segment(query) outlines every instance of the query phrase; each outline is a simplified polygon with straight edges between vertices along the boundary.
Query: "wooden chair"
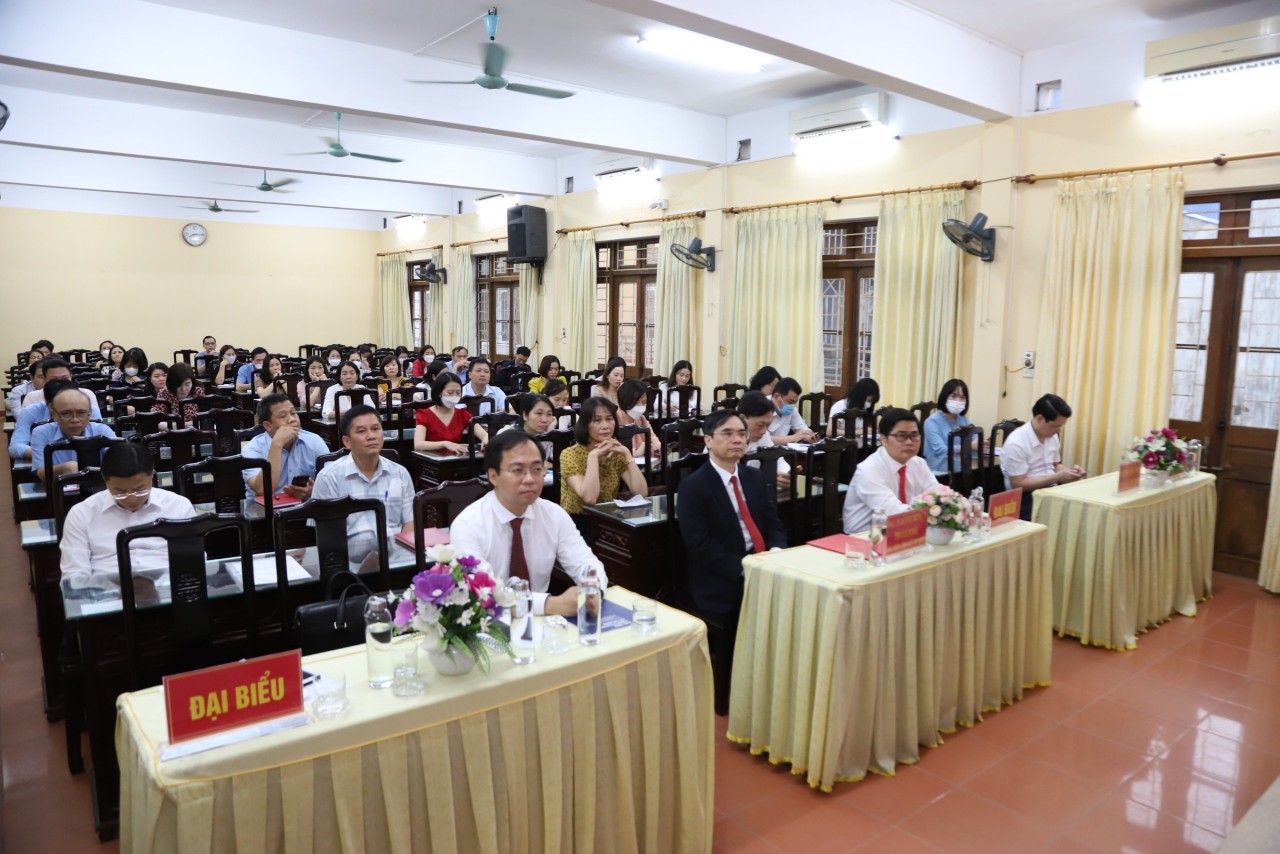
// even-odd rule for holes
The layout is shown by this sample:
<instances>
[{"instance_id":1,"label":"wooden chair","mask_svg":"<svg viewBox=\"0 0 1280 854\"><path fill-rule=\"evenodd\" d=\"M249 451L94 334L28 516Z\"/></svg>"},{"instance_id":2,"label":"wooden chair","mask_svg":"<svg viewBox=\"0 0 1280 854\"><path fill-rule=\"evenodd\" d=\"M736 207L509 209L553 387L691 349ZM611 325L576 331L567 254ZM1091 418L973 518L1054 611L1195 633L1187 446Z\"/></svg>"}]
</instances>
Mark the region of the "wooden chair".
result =
<instances>
[{"instance_id":1,"label":"wooden chair","mask_svg":"<svg viewBox=\"0 0 1280 854\"><path fill-rule=\"evenodd\" d=\"M142 436L138 441L147 446L153 457L156 471L175 471L182 466L203 459L208 455L202 452L202 445L211 445L215 451L218 437L214 431L191 428L176 429Z\"/></svg>"},{"instance_id":2,"label":"wooden chair","mask_svg":"<svg viewBox=\"0 0 1280 854\"><path fill-rule=\"evenodd\" d=\"M876 451L880 445L878 429L878 413L869 410L847 409L836 417L837 435L852 439L856 447L855 455L857 462L861 462Z\"/></svg>"},{"instance_id":3,"label":"wooden chair","mask_svg":"<svg viewBox=\"0 0 1280 854\"><path fill-rule=\"evenodd\" d=\"M220 408L206 411L195 418L193 424L196 429L211 431L215 436L213 452L212 456L225 457L239 455L244 440L238 435L243 431L254 426L254 414L244 410L229 408Z\"/></svg>"},{"instance_id":4,"label":"wooden chair","mask_svg":"<svg viewBox=\"0 0 1280 854\"><path fill-rule=\"evenodd\" d=\"M326 380L310 381L306 383L305 390L307 398L307 405L304 405L303 410L313 413L318 413L328 389L338 382L333 379L324 379ZM313 409L308 402L314 397L317 403ZM313 396L313 389L317 392Z\"/></svg>"},{"instance_id":5,"label":"wooden chair","mask_svg":"<svg viewBox=\"0 0 1280 854\"><path fill-rule=\"evenodd\" d=\"M582 379L574 380L568 383L571 403L581 404L591 396L592 388L596 384L595 380L588 377Z\"/></svg>"},{"instance_id":6,"label":"wooden chair","mask_svg":"<svg viewBox=\"0 0 1280 854\"><path fill-rule=\"evenodd\" d=\"M73 473L58 476L48 491L54 524L54 533L60 540L66 515L75 505L106 488L99 468L91 466Z\"/></svg>"},{"instance_id":7,"label":"wooden chair","mask_svg":"<svg viewBox=\"0 0 1280 854\"><path fill-rule=\"evenodd\" d=\"M533 393L527 392L509 393L506 398L506 412L513 414L520 415L523 411L526 401L533 397Z\"/></svg>"},{"instance_id":8,"label":"wooden chair","mask_svg":"<svg viewBox=\"0 0 1280 854\"><path fill-rule=\"evenodd\" d=\"M663 416L684 419L697 417L701 410L701 390L699 386L693 385L668 387L660 404Z\"/></svg>"},{"instance_id":9,"label":"wooden chair","mask_svg":"<svg viewBox=\"0 0 1280 854\"><path fill-rule=\"evenodd\" d=\"M546 445L550 443L551 453L549 463L552 474L552 484L543 488L542 497L553 503L559 503L563 479L561 467L561 457L564 451L575 443L575 439L571 430L564 430L556 429L538 436L534 439L545 449Z\"/></svg>"},{"instance_id":10,"label":"wooden chair","mask_svg":"<svg viewBox=\"0 0 1280 854\"><path fill-rule=\"evenodd\" d=\"M749 390L748 386L734 383L727 383L718 385L713 388L713 407L722 400L732 399L734 408L743 394Z\"/></svg>"},{"instance_id":11,"label":"wooden chair","mask_svg":"<svg viewBox=\"0 0 1280 854\"><path fill-rule=\"evenodd\" d=\"M688 454L699 453L705 450L705 444L702 439L701 433L702 421L698 419L683 419L664 425L660 434L661 444L668 453L674 453L682 456Z\"/></svg>"},{"instance_id":12,"label":"wooden chair","mask_svg":"<svg viewBox=\"0 0 1280 854\"><path fill-rule=\"evenodd\" d=\"M473 417L477 417L498 412L496 398L489 395L465 395L460 400L460 405L465 406Z\"/></svg>"},{"instance_id":13,"label":"wooden chair","mask_svg":"<svg viewBox=\"0 0 1280 854\"><path fill-rule=\"evenodd\" d=\"M632 448L635 437L641 435L647 435L648 431L643 426L633 424L631 425L621 425L617 427L616 434L617 440L628 449ZM645 446L645 452L641 466L647 482L652 479L654 468L654 460L647 440Z\"/></svg>"},{"instance_id":14,"label":"wooden chair","mask_svg":"<svg viewBox=\"0 0 1280 854\"><path fill-rule=\"evenodd\" d=\"M230 397L218 394L207 394L186 398L178 401L176 413L182 426L192 426L185 423L185 413L188 406L196 407L197 417L192 422L198 421L200 416L206 413L221 410L229 410L234 408L234 403Z\"/></svg>"},{"instance_id":15,"label":"wooden chair","mask_svg":"<svg viewBox=\"0 0 1280 854\"><path fill-rule=\"evenodd\" d=\"M834 400L830 394L823 392L814 392L802 395L798 398L797 405L799 411L811 430L821 435L825 433L828 414ZM808 416L804 414L808 409Z\"/></svg>"},{"instance_id":16,"label":"wooden chair","mask_svg":"<svg viewBox=\"0 0 1280 854\"><path fill-rule=\"evenodd\" d=\"M853 439L830 437L807 446L804 463L805 481L804 500L805 512L816 524L810 534L820 537L843 532L843 503L845 495L839 488L852 480L854 452L856 448ZM815 495L819 492L820 512L814 513ZM800 541L808 540L807 536Z\"/></svg>"},{"instance_id":17,"label":"wooden chair","mask_svg":"<svg viewBox=\"0 0 1280 854\"><path fill-rule=\"evenodd\" d=\"M352 387L354 388L341 390L335 393L334 405L335 419L340 419L341 415L354 406L362 404L371 406L377 409L379 404L376 391L366 388Z\"/></svg>"},{"instance_id":18,"label":"wooden chair","mask_svg":"<svg viewBox=\"0 0 1280 854\"><path fill-rule=\"evenodd\" d=\"M114 430L119 435L124 435L130 431L138 435L146 435L164 430L180 428L181 424L180 418L176 415L166 412L139 411L134 414L115 419Z\"/></svg>"},{"instance_id":19,"label":"wooden chair","mask_svg":"<svg viewBox=\"0 0 1280 854\"><path fill-rule=\"evenodd\" d=\"M75 453L78 470L100 466L101 457L110 446L123 443L128 440L115 436L80 436L48 443L44 449L43 470L51 476L53 470L55 453L62 451L71 451Z\"/></svg>"},{"instance_id":20,"label":"wooden chair","mask_svg":"<svg viewBox=\"0 0 1280 854\"><path fill-rule=\"evenodd\" d=\"M193 365L193 357L203 351L194 349L182 349L173 351L173 363L181 363L189 365Z\"/></svg>"},{"instance_id":21,"label":"wooden chair","mask_svg":"<svg viewBox=\"0 0 1280 854\"><path fill-rule=\"evenodd\" d=\"M262 469L265 482L270 479L271 466L268 460L237 456L213 456L181 466L176 471L174 477L175 491L194 503L213 503L214 512L221 515L238 514L242 512L242 505L246 492L243 476L244 471ZM263 503L267 519L273 512L273 496L269 491L263 495ZM198 482L199 475L209 475L209 481Z\"/></svg>"},{"instance_id":22,"label":"wooden chair","mask_svg":"<svg viewBox=\"0 0 1280 854\"><path fill-rule=\"evenodd\" d=\"M575 425L579 414L578 410L572 407L553 408L553 413L556 417L558 425L562 418L569 417L569 430Z\"/></svg>"},{"instance_id":23,"label":"wooden chair","mask_svg":"<svg viewBox=\"0 0 1280 854\"><path fill-rule=\"evenodd\" d=\"M955 491L965 496L969 495L976 486L985 485L985 460L981 451L984 435L983 427L971 425L954 428L947 436L947 470L950 474L949 485Z\"/></svg>"},{"instance_id":24,"label":"wooden chair","mask_svg":"<svg viewBox=\"0 0 1280 854\"><path fill-rule=\"evenodd\" d=\"M1024 422L1016 419L1008 419L999 422L992 427L988 445L984 452L986 467L986 481L984 489L987 498L1004 490L1005 486L1001 465L1001 457L996 453L997 449L1001 449L1010 434L1019 427L1023 426Z\"/></svg>"},{"instance_id":25,"label":"wooden chair","mask_svg":"<svg viewBox=\"0 0 1280 854\"><path fill-rule=\"evenodd\" d=\"M492 485L487 479L478 477L467 480L446 482L418 492L413 501L416 564L419 571L426 570L425 549L423 530L428 527L447 528L466 507L483 497L492 489Z\"/></svg>"},{"instance_id":26,"label":"wooden chair","mask_svg":"<svg viewBox=\"0 0 1280 854\"><path fill-rule=\"evenodd\" d=\"M582 378L581 372L562 367L558 374L558 378L567 385L573 381Z\"/></svg>"},{"instance_id":27,"label":"wooden chair","mask_svg":"<svg viewBox=\"0 0 1280 854\"><path fill-rule=\"evenodd\" d=\"M912 413L916 415L922 427L924 423L937 408L936 402L925 400L912 405L909 409Z\"/></svg>"}]
</instances>

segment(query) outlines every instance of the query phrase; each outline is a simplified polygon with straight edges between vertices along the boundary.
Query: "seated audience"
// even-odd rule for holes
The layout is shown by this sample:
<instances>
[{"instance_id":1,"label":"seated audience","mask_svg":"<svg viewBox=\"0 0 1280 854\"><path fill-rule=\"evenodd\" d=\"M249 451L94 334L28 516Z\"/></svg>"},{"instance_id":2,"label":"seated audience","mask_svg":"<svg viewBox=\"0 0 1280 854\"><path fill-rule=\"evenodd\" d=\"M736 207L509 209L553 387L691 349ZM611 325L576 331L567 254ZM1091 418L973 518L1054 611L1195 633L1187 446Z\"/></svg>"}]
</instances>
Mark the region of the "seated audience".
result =
<instances>
[{"instance_id":1,"label":"seated audience","mask_svg":"<svg viewBox=\"0 0 1280 854\"><path fill-rule=\"evenodd\" d=\"M81 436L115 436L114 430L99 422L91 421L92 409L87 403L81 389L68 380L49 380L43 389L53 421L35 428L31 433L30 449L32 470L36 478L41 481L64 474L78 471L76 452L72 450L57 450L52 457L53 472L45 472L44 448L50 443Z\"/></svg>"},{"instance_id":2,"label":"seated audience","mask_svg":"<svg viewBox=\"0 0 1280 854\"><path fill-rule=\"evenodd\" d=\"M616 406L618 402L617 394L625 378L626 364L625 360L618 356L614 356L609 359L598 382L592 386L591 396L607 399Z\"/></svg>"},{"instance_id":3,"label":"seated audience","mask_svg":"<svg viewBox=\"0 0 1280 854\"><path fill-rule=\"evenodd\" d=\"M169 369L167 365L157 362L149 365L146 371L146 375L150 382L150 386L149 390L153 396L158 396L166 387L166 380Z\"/></svg>"},{"instance_id":4,"label":"seated audience","mask_svg":"<svg viewBox=\"0 0 1280 854\"><path fill-rule=\"evenodd\" d=\"M109 371L112 366L110 360L112 351L115 347L114 343L109 339L102 341L99 348L100 358L93 360L92 365L101 371L105 374L109 374ZM43 351L41 351L41 358L43 358ZM123 355L123 351L121 351L121 358Z\"/></svg>"},{"instance_id":5,"label":"seated audience","mask_svg":"<svg viewBox=\"0 0 1280 854\"><path fill-rule=\"evenodd\" d=\"M157 394L157 402L153 408L152 412L164 412L177 416L179 401L206 395L204 388L195 384L193 368L183 363L176 363L167 374L165 388ZM185 403L183 407L182 418L185 424L190 426L199 413L199 407L194 403Z\"/></svg>"},{"instance_id":6,"label":"seated audience","mask_svg":"<svg viewBox=\"0 0 1280 854\"><path fill-rule=\"evenodd\" d=\"M548 380L543 389L543 393L550 401L554 410L569 409L571 405L569 389L563 381L558 379ZM557 416L555 429L569 430L573 428L574 418L566 413Z\"/></svg>"},{"instance_id":7,"label":"seated audience","mask_svg":"<svg viewBox=\"0 0 1280 854\"><path fill-rule=\"evenodd\" d=\"M645 457L647 449L650 459L658 455L658 440L645 414L648 398L648 388L643 381L633 378L625 381L618 391L619 406L617 415L619 426L637 426L642 428L644 432L635 436L630 444L634 456L641 458Z\"/></svg>"},{"instance_id":8,"label":"seated audience","mask_svg":"<svg viewBox=\"0 0 1280 854\"><path fill-rule=\"evenodd\" d=\"M383 501L386 508L386 533L389 540L400 531L413 531L413 506L414 490L411 476L404 467L381 456L385 438L378 411L369 405L356 405L346 411L339 424L344 446L350 454L326 465L316 477L312 497L317 499L356 498L376 498ZM377 549L374 514L366 511L349 516L347 522L349 559L357 564Z\"/></svg>"},{"instance_id":9,"label":"seated audience","mask_svg":"<svg viewBox=\"0 0 1280 854\"><path fill-rule=\"evenodd\" d=\"M89 407L92 419L96 421L101 419L97 398L91 391L79 387L71 379L69 364L56 356L40 360L40 369L45 379L40 390L29 394L24 398L22 408L16 419L15 427L8 441L8 452L12 459L31 459L31 436L36 426L52 419L47 402L47 390L50 383L61 381L79 389Z\"/></svg>"},{"instance_id":10,"label":"seated audience","mask_svg":"<svg viewBox=\"0 0 1280 854\"><path fill-rule=\"evenodd\" d=\"M286 395L272 394L258 400L256 414L265 432L254 437L242 450L242 457L267 460L270 465L270 479L267 483L262 469L244 470L243 475L246 488L246 497L281 493L304 501L310 497L316 472L316 457L329 453L329 448L317 434L301 429L301 423L293 403Z\"/></svg>"},{"instance_id":11,"label":"seated audience","mask_svg":"<svg viewBox=\"0 0 1280 854\"><path fill-rule=\"evenodd\" d=\"M475 396L480 397L487 397L493 401L492 407L487 407L482 404L480 415L489 412L504 412L506 408L506 394L499 388L491 384L492 369L489 360L482 357L476 357L472 362L470 368L470 379L462 388L461 393L463 397Z\"/></svg>"},{"instance_id":12,"label":"seated audience","mask_svg":"<svg viewBox=\"0 0 1280 854\"><path fill-rule=\"evenodd\" d=\"M529 380L528 387L529 391L537 393L545 393L545 386L549 381L554 380L559 376L561 365L558 357L551 355L546 355L541 360L538 367L537 375Z\"/></svg>"},{"instance_id":13,"label":"seated audience","mask_svg":"<svg viewBox=\"0 0 1280 854\"><path fill-rule=\"evenodd\" d=\"M207 364L207 372L214 385L219 387L233 385L236 373L232 373L238 357L235 346L227 344L219 348L217 363Z\"/></svg>"},{"instance_id":14,"label":"seated audience","mask_svg":"<svg viewBox=\"0 0 1280 854\"><path fill-rule=\"evenodd\" d=\"M188 519L198 515L187 497L152 486L155 470L153 459L146 445L130 442L109 447L101 460L101 474L106 488L73 506L66 516L60 545L62 578L77 587L119 582L117 535L123 530L163 519L174 520ZM169 565L168 543L161 538L144 538L130 543L131 570L155 577L155 571L165 571Z\"/></svg>"},{"instance_id":15,"label":"seated audience","mask_svg":"<svg viewBox=\"0 0 1280 854\"><path fill-rule=\"evenodd\" d=\"M644 496L648 494L648 486L631 451L617 440L617 408L610 400L600 397L590 397L582 405L574 430L575 443L561 454L561 505L573 516L581 531L588 524L582 513L583 505L615 501L624 482L633 495Z\"/></svg>"},{"instance_id":16,"label":"seated audience","mask_svg":"<svg viewBox=\"0 0 1280 854\"><path fill-rule=\"evenodd\" d=\"M850 388L846 396L833 404L828 414L827 436L844 436L844 420L837 418L849 409L856 410L873 411L880 398L880 390L877 382L870 378L862 378L855 382ZM861 429L861 419L857 419L854 424Z\"/></svg>"},{"instance_id":17,"label":"seated audience","mask_svg":"<svg viewBox=\"0 0 1280 854\"><path fill-rule=\"evenodd\" d=\"M947 474L948 438L951 431L957 428L970 426L971 422L966 416L969 405L967 384L961 379L950 379L943 385L937 401L937 408L926 420L923 428L925 459L934 474ZM955 471L960 471L957 459Z\"/></svg>"},{"instance_id":18,"label":"seated audience","mask_svg":"<svg viewBox=\"0 0 1280 854\"><path fill-rule=\"evenodd\" d=\"M345 360L340 347L336 345L332 345L326 348L325 359L331 373L335 373Z\"/></svg>"},{"instance_id":19,"label":"seated audience","mask_svg":"<svg viewBox=\"0 0 1280 854\"><path fill-rule=\"evenodd\" d=\"M326 390L321 409L324 419L335 420L343 414L337 410L337 394L341 391L365 387L360 382L360 367L353 362L347 361L342 363L337 372L337 383ZM350 401L345 401L343 411L350 406Z\"/></svg>"},{"instance_id":20,"label":"seated audience","mask_svg":"<svg viewBox=\"0 0 1280 854\"><path fill-rule=\"evenodd\" d=\"M460 386L467 382L467 377L470 366L468 348L459 344L452 349L452 359L448 365L448 370L459 378L460 382Z\"/></svg>"},{"instance_id":21,"label":"seated audience","mask_svg":"<svg viewBox=\"0 0 1280 854\"><path fill-rule=\"evenodd\" d=\"M256 396L261 397L271 394L289 394L285 383L277 379L284 371L283 362L280 356L270 355L265 359L263 366L253 373L253 389Z\"/></svg>"},{"instance_id":22,"label":"seated audience","mask_svg":"<svg viewBox=\"0 0 1280 854\"><path fill-rule=\"evenodd\" d=\"M123 346L113 344L107 357L100 365L102 374L109 378L118 371L122 371L124 355L126 351Z\"/></svg>"},{"instance_id":23,"label":"seated audience","mask_svg":"<svg viewBox=\"0 0 1280 854\"><path fill-rule=\"evenodd\" d=\"M779 380L774 384L771 396L775 411L769 430L775 444L785 444L793 442L812 442L817 440L817 435L810 429L797 410L797 402L801 393L801 386L795 379L787 377Z\"/></svg>"},{"instance_id":24,"label":"seated audience","mask_svg":"<svg viewBox=\"0 0 1280 854\"><path fill-rule=\"evenodd\" d=\"M254 375L262 369L269 354L265 348L259 346L252 350L249 362L241 366L236 373L235 382L235 391L241 393L253 391Z\"/></svg>"},{"instance_id":25,"label":"seated audience","mask_svg":"<svg viewBox=\"0 0 1280 854\"><path fill-rule=\"evenodd\" d=\"M459 407L462 385L459 376L445 370L435 378L431 387L433 406L418 411L415 418L414 450L446 454L462 455L467 453L467 447L464 443L466 428L472 417L466 407ZM475 433L482 448L489 438L485 430L477 426Z\"/></svg>"},{"instance_id":26,"label":"seated audience","mask_svg":"<svg viewBox=\"0 0 1280 854\"><path fill-rule=\"evenodd\" d=\"M767 396L771 395L775 386L781 378L781 376L777 369L769 365L765 365L751 378L748 384L748 390L755 390L760 391Z\"/></svg>"},{"instance_id":27,"label":"seated audience","mask_svg":"<svg viewBox=\"0 0 1280 854\"><path fill-rule=\"evenodd\" d=\"M424 376L427 366L435 360L435 350L432 345L427 344L422 347L418 358L414 360L410 370L412 377L420 377Z\"/></svg>"},{"instance_id":28,"label":"seated audience","mask_svg":"<svg viewBox=\"0 0 1280 854\"><path fill-rule=\"evenodd\" d=\"M680 413L680 396L671 390L679 386L693 385L692 365L690 361L681 359L677 361L673 366L668 379L659 385L660 399L660 407L663 417L678 417ZM697 401L690 397L689 407L693 407Z\"/></svg>"},{"instance_id":29,"label":"seated audience","mask_svg":"<svg viewBox=\"0 0 1280 854\"><path fill-rule=\"evenodd\" d=\"M909 410L890 408L880 415L879 424L882 441L881 448L857 465L843 507L843 529L846 535L870 530L872 512L881 511L891 516L910 509L910 502L928 490L939 486L927 463L917 452L922 438L918 419Z\"/></svg>"},{"instance_id":30,"label":"seated audience","mask_svg":"<svg viewBox=\"0 0 1280 854\"><path fill-rule=\"evenodd\" d=\"M307 383L320 382L330 379L325 361L319 357L313 356L307 362L304 375L304 380L298 383L298 399L305 401L306 408L310 411L319 412L323 402L323 394L320 386L307 390Z\"/></svg>"},{"instance_id":31,"label":"seated audience","mask_svg":"<svg viewBox=\"0 0 1280 854\"><path fill-rule=\"evenodd\" d=\"M392 389L412 384L410 380L404 377L400 360L394 355L387 355L382 360L379 367L381 375L373 380L378 392L379 402L386 403L387 393Z\"/></svg>"},{"instance_id":32,"label":"seated audience","mask_svg":"<svg viewBox=\"0 0 1280 854\"><path fill-rule=\"evenodd\" d=\"M1021 519L1031 520L1032 493L1036 490L1062 483L1073 482L1087 476L1086 470L1077 465L1067 467L1062 464L1060 432L1072 415L1072 409L1062 398L1052 394L1045 394L1033 406L1033 418L1007 436L1001 450L1001 467L1006 489L1022 488Z\"/></svg>"},{"instance_id":33,"label":"seated audience","mask_svg":"<svg viewBox=\"0 0 1280 854\"><path fill-rule=\"evenodd\" d=\"M145 352L140 348L135 347L126 351L119 367L111 373L109 380L112 385L134 386L145 382L145 373L149 364Z\"/></svg>"},{"instance_id":34,"label":"seated audience","mask_svg":"<svg viewBox=\"0 0 1280 854\"><path fill-rule=\"evenodd\" d=\"M745 420L748 431L748 440L744 454L752 454L761 449L774 448L774 442L768 431L775 414L775 409L771 400L760 391L747 391L734 410ZM789 487L791 467L786 460L779 458L776 465L776 476L778 487L784 489ZM745 465L754 468L760 468L760 460L750 460Z\"/></svg>"},{"instance_id":35,"label":"seated audience","mask_svg":"<svg viewBox=\"0 0 1280 854\"><path fill-rule=\"evenodd\" d=\"M215 336L206 335L202 342L203 350L194 357L194 367L196 375L203 377L207 376L210 370L215 367L218 359Z\"/></svg>"},{"instance_id":36,"label":"seated audience","mask_svg":"<svg viewBox=\"0 0 1280 854\"><path fill-rule=\"evenodd\" d=\"M495 579L502 581L512 577L528 578L533 595L535 614L575 615L577 610L577 587L573 587L555 596L547 595L552 568L557 564L576 581L581 581L587 571L594 571L603 585L608 583L602 564L590 550L564 509L541 498L546 465L537 444L524 432L512 431L495 436L485 452L484 463L493 490L463 510L450 527L451 545L457 553L475 555L486 560Z\"/></svg>"},{"instance_id":37,"label":"seated audience","mask_svg":"<svg viewBox=\"0 0 1280 854\"><path fill-rule=\"evenodd\" d=\"M28 353L25 365L30 379L13 387L7 396L7 406L10 413L16 418L22 409L24 399L28 394L41 390L44 384L44 373L40 363L45 359L41 350L32 350Z\"/></svg>"}]
</instances>

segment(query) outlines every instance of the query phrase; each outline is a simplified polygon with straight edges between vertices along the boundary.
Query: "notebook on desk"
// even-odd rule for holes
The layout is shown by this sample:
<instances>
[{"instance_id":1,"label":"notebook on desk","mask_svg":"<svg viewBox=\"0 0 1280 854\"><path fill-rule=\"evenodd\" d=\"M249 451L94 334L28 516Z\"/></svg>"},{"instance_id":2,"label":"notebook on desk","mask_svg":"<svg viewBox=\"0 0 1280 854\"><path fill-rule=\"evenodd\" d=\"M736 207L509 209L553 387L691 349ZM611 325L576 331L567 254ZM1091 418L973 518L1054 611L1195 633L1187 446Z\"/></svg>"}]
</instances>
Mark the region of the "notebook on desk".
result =
<instances>
[{"instance_id":1,"label":"notebook on desk","mask_svg":"<svg viewBox=\"0 0 1280 854\"><path fill-rule=\"evenodd\" d=\"M440 545L447 545L450 541L448 529L431 527L423 529L424 549ZM415 550L415 532L399 532L393 538L401 545L411 550Z\"/></svg>"},{"instance_id":2,"label":"notebook on desk","mask_svg":"<svg viewBox=\"0 0 1280 854\"><path fill-rule=\"evenodd\" d=\"M846 555L846 545L851 543L866 557L870 558L870 544L867 539L840 533L810 541L806 544L835 552L841 555Z\"/></svg>"},{"instance_id":3,"label":"notebook on desk","mask_svg":"<svg viewBox=\"0 0 1280 854\"><path fill-rule=\"evenodd\" d=\"M301 503L300 499L283 493L279 493L272 496L273 509ZM260 495L254 497L253 501L258 504L265 507L265 497Z\"/></svg>"}]
</instances>

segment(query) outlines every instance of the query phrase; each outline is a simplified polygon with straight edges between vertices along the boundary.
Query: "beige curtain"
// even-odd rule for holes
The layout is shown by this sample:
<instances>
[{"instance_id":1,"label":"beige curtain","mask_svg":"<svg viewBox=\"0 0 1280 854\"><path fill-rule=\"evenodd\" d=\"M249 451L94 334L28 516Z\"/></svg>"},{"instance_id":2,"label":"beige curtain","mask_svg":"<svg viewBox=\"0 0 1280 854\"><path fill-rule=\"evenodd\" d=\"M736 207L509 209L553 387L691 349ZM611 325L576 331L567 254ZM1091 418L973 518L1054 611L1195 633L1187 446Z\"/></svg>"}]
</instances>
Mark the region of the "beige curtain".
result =
<instances>
[{"instance_id":1,"label":"beige curtain","mask_svg":"<svg viewBox=\"0 0 1280 854\"><path fill-rule=\"evenodd\" d=\"M947 239L941 226L946 219L965 219L964 190L889 195L881 199L876 250L871 370L881 389L883 403L906 408L922 400L935 400L942 385L955 374L958 308L963 253Z\"/></svg>"},{"instance_id":2,"label":"beige curtain","mask_svg":"<svg viewBox=\"0 0 1280 854\"><path fill-rule=\"evenodd\" d=\"M398 252L379 257L379 334L378 343L382 346L391 348L412 343L412 332L410 323L407 264L408 252Z\"/></svg>"},{"instance_id":3,"label":"beige curtain","mask_svg":"<svg viewBox=\"0 0 1280 854\"><path fill-rule=\"evenodd\" d=\"M1259 573L1259 584L1271 592L1280 593L1280 444L1275 452L1271 482L1271 489L1264 542Z\"/></svg>"},{"instance_id":4,"label":"beige curtain","mask_svg":"<svg viewBox=\"0 0 1280 854\"><path fill-rule=\"evenodd\" d=\"M474 354L478 345L476 341L476 317L475 272L471 246L456 247L453 267L450 273L450 281L446 288L449 294L450 314L444 340L437 347L437 353L447 353L455 346L467 346Z\"/></svg>"},{"instance_id":5,"label":"beige curtain","mask_svg":"<svg viewBox=\"0 0 1280 854\"><path fill-rule=\"evenodd\" d=\"M437 353L448 351L445 341L445 295L450 285L446 284L431 284L429 288L429 294L424 344L430 344L435 348ZM443 248L436 248L431 251L429 260L434 263L438 270L443 267Z\"/></svg>"},{"instance_id":6,"label":"beige curtain","mask_svg":"<svg viewBox=\"0 0 1280 854\"><path fill-rule=\"evenodd\" d=\"M519 278L519 302L520 340L513 343L526 346L532 350L531 362L535 368L541 355L539 348L539 313L541 290L539 283L540 270L534 264L521 264L517 266Z\"/></svg>"},{"instance_id":7,"label":"beige curtain","mask_svg":"<svg viewBox=\"0 0 1280 854\"><path fill-rule=\"evenodd\" d=\"M654 362L656 374L666 374L677 360L696 358L695 336L696 310L697 302L694 291L696 270L678 259L671 253L671 246L688 244L696 235L692 217L662 222L658 247ZM702 280L706 284L711 274L704 274Z\"/></svg>"},{"instance_id":8,"label":"beige curtain","mask_svg":"<svg viewBox=\"0 0 1280 854\"><path fill-rule=\"evenodd\" d=\"M1063 436L1064 463L1083 465L1092 474L1115 470L1134 435L1167 423L1175 341L1176 304L1181 252L1181 218L1184 192L1181 172L1161 172L1061 181L1047 255L1038 339L1041 347L1034 396L1049 392L1060 395L1073 409L1074 416Z\"/></svg>"},{"instance_id":9,"label":"beige curtain","mask_svg":"<svg viewBox=\"0 0 1280 854\"><path fill-rule=\"evenodd\" d=\"M584 373L597 367L595 348L595 295L597 276L597 265L594 233L588 230L569 233L566 237L568 245L568 272L566 340L561 346L560 359L564 367Z\"/></svg>"},{"instance_id":10,"label":"beige curtain","mask_svg":"<svg viewBox=\"0 0 1280 854\"><path fill-rule=\"evenodd\" d=\"M784 375L796 378L806 392L822 389L821 293L823 224L820 204L806 204L749 211L736 215L730 286L726 308L729 317L727 381L745 383L764 364L772 364Z\"/></svg>"}]
</instances>

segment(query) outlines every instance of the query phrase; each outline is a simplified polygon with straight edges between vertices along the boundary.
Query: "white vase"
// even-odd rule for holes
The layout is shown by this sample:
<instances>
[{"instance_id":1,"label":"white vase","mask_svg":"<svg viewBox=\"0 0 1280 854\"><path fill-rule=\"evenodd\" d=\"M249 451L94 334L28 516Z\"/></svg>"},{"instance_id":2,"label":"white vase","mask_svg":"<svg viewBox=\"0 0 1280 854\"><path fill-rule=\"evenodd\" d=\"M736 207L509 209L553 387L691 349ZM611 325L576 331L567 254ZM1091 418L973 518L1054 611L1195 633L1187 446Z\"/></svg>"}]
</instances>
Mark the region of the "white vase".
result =
<instances>
[{"instance_id":1,"label":"white vase","mask_svg":"<svg viewBox=\"0 0 1280 854\"><path fill-rule=\"evenodd\" d=\"M1153 470L1151 473L1151 484L1153 489L1158 489L1167 485L1170 473L1166 470Z\"/></svg>"},{"instance_id":2,"label":"white vase","mask_svg":"<svg viewBox=\"0 0 1280 854\"><path fill-rule=\"evenodd\" d=\"M424 641L422 645L426 651L428 659L436 671L443 676L461 676L470 672L475 666L475 662L472 657L458 650L453 645L441 650L435 641Z\"/></svg>"},{"instance_id":3,"label":"white vase","mask_svg":"<svg viewBox=\"0 0 1280 854\"><path fill-rule=\"evenodd\" d=\"M949 545L957 532L955 529L930 525L926 529L926 541L931 545L942 546Z\"/></svg>"}]
</instances>

